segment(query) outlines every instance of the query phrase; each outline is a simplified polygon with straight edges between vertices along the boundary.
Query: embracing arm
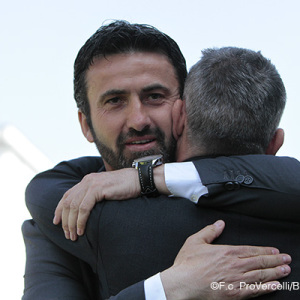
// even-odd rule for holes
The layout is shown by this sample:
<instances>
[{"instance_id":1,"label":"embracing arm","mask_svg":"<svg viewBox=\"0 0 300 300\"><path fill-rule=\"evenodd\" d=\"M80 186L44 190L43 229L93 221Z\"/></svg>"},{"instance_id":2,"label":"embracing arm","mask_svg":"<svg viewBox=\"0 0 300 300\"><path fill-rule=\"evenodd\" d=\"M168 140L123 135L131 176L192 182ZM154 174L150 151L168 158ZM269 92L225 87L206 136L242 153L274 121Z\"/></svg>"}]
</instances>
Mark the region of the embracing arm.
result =
<instances>
[{"instance_id":1,"label":"embracing arm","mask_svg":"<svg viewBox=\"0 0 300 300\"><path fill-rule=\"evenodd\" d=\"M300 187L299 183L300 173L300 162L294 158L286 157L278 157L270 155L246 155L242 156L221 157L208 159L201 159L194 162L203 184L207 187L208 193L199 198L198 205L215 208L219 208L257 217L284 220L295 222L299 222L300 206Z\"/></svg>"},{"instance_id":2,"label":"embracing arm","mask_svg":"<svg viewBox=\"0 0 300 300\"><path fill-rule=\"evenodd\" d=\"M300 175L300 162L295 159L287 157L278 157L270 155L246 155L240 156L195 159L193 162L172 163L154 168L154 179L156 186L160 193L186 198L200 206L203 206L231 211L251 216L265 218L275 218L295 222L299 222L300 207L299 203L300 191L299 179ZM65 193L56 210L55 225L62 221L67 238L76 239L76 226L78 235L83 234L89 214L95 204L103 199L112 200L119 200L137 197L140 193L140 187L136 169L123 169L118 171L101 173L94 173L84 177L84 180ZM69 235L69 231L74 234Z\"/></svg>"},{"instance_id":3,"label":"embracing arm","mask_svg":"<svg viewBox=\"0 0 300 300\"><path fill-rule=\"evenodd\" d=\"M193 160L193 164L190 162L186 162L166 164L164 170L166 184L173 195L185 198L201 206L230 211L254 217L270 219L274 219L299 223L300 205L300 187L299 183L300 171L300 162L294 158L286 157L278 157L271 155L246 155L242 156L236 156L209 158L197 158ZM163 189L161 193L166 193Z\"/></svg>"}]
</instances>

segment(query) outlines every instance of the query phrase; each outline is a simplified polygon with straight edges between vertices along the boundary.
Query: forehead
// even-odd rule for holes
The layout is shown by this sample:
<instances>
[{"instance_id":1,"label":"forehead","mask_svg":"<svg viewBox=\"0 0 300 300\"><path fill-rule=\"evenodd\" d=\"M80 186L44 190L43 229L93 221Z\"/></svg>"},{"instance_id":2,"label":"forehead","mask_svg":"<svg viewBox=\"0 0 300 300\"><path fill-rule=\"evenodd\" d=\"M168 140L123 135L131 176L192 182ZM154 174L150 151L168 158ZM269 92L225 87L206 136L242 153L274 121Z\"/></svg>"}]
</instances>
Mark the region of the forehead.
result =
<instances>
[{"instance_id":1,"label":"forehead","mask_svg":"<svg viewBox=\"0 0 300 300\"><path fill-rule=\"evenodd\" d=\"M159 84L163 85L171 89L178 89L179 85L175 70L173 66L165 55L156 53L140 52L135 52L133 53L126 53L110 55L106 57L102 57L95 59L86 74L86 78L88 94L97 88L97 90L116 89L125 89L138 88L144 85Z\"/></svg>"}]
</instances>

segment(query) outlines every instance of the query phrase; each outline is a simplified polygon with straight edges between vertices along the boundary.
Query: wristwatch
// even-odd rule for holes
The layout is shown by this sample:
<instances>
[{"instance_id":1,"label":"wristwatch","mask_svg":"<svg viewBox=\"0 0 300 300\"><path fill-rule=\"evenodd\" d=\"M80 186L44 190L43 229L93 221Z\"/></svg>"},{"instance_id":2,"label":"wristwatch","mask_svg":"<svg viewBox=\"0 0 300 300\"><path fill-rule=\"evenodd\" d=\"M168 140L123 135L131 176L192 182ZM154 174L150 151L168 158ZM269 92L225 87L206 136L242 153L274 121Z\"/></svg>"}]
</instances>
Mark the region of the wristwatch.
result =
<instances>
[{"instance_id":1,"label":"wristwatch","mask_svg":"<svg viewBox=\"0 0 300 300\"><path fill-rule=\"evenodd\" d=\"M142 195L146 195L151 197L155 197L159 195L159 193L155 185L153 175L153 168L162 164L163 162L163 156L161 155L153 155L151 156L147 156L134 160L132 164L132 167L137 169L138 171L139 179L141 187L141 193Z\"/></svg>"}]
</instances>

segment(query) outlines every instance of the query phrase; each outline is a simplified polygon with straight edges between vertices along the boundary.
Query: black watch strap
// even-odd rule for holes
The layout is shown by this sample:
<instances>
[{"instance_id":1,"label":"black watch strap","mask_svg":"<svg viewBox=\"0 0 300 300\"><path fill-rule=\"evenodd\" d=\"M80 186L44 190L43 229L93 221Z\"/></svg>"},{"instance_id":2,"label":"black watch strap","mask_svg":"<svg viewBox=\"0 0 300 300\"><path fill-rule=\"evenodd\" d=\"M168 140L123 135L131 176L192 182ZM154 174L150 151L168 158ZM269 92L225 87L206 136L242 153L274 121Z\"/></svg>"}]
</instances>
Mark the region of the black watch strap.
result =
<instances>
[{"instance_id":1,"label":"black watch strap","mask_svg":"<svg viewBox=\"0 0 300 300\"><path fill-rule=\"evenodd\" d=\"M138 172L141 189L141 193L142 195L146 195L151 197L155 197L159 195L159 193L155 185L153 175L153 167L150 161L146 163L139 163L138 166Z\"/></svg>"}]
</instances>

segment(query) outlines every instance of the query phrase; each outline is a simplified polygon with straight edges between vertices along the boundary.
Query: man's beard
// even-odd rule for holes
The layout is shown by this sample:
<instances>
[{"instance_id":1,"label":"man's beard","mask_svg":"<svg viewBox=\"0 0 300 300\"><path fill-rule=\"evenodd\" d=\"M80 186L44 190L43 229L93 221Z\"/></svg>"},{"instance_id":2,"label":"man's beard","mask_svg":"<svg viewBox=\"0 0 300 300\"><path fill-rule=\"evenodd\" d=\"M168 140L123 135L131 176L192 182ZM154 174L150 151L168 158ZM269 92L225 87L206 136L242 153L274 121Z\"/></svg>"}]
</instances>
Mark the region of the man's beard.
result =
<instances>
[{"instance_id":1,"label":"man's beard","mask_svg":"<svg viewBox=\"0 0 300 300\"><path fill-rule=\"evenodd\" d=\"M119 136L116 143L117 149L116 153L110 148L101 142L96 135L93 127L90 127L97 148L100 154L105 161L115 170L125 168L132 167L133 160L139 158L150 155L162 154L164 163L171 162L175 160L176 141L172 135L169 141L165 141L165 134L158 128L153 130L146 128L142 131L138 131L131 129L127 134L121 133ZM137 137L141 137L147 135L156 136L156 142L157 146L153 149L147 150L148 151L131 152L129 157L125 157L124 152L125 145L125 141L130 138Z\"/></svg>"}]
</instances>

